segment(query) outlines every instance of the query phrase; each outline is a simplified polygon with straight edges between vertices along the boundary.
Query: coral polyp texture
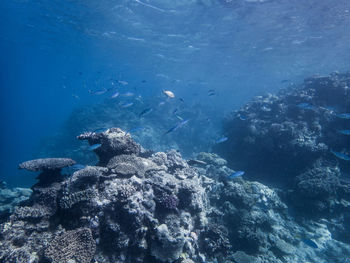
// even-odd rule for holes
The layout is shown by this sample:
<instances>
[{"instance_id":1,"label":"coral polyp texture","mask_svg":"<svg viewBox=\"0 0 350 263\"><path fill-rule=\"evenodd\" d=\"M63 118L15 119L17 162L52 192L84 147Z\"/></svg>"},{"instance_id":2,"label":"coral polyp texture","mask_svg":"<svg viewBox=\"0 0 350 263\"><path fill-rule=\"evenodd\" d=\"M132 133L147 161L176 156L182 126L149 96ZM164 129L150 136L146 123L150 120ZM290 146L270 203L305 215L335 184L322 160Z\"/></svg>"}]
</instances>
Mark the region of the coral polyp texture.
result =
<instances>
[{"instance_id":1,"label":"coral polyp texture","mask_svg":"<svg viewBox=\"0 0 350 263\"><path fill-rule=\"evenodd\" d=\"M32 187L33 192L28 200L21 203L0 227L0 262L37 263L51 262L58 263L135 263L140 262L158 263L251 262L306 262L312 260L326 262L335 255L344 262L350 255L350 248L348 244L332 238L326 221L305 220L298 223L288 212L288 208L275 190L256 182L249 182L240 177L232 179L228 178L234 171L227 167L226 161L215 154L201 152L192 166L176 151L150 153L132 140L130 136L120 129L113 128L99 134L87 133L80 135L79 139L87 139L90 144L102 144L95 152L100 159L99 166L88 166L73 173L72 177L62 176L50 177L50 173L57 172L45 170L44 176L48 176L52 180L43 180L40 176L39 182ZM333 188L319 186L317 195L332 195ZM318 172L319 165L300 177L300 182ZM300 184L300 191L304 192L304 185Z\"/></svg>"}]
</instances>

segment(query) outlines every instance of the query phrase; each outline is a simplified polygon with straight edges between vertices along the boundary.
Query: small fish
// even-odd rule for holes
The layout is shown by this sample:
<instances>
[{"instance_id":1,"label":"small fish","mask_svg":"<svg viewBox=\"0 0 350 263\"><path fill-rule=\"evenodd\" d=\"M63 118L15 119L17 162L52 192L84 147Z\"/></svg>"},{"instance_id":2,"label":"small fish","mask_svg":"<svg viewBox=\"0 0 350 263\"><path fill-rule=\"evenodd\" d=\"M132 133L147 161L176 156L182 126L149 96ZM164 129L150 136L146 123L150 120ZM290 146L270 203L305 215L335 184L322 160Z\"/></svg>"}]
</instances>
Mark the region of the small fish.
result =
<instances>
[{"instance_id":1,"label":"small fish","mask_svg":"<svg viewBox=\"0 0 350 263\"><path fill-rule=\"evenodd\" d=\"M163 106L165 103L165 101L163 101L159 103L158 106Z\"/></svg>"},{"instance_id":2,"label":"small fish","mask_svg":"<svg viewBox=\"0 0 350 263\"><path fill-rule=\"evenodd\" d=\"M228 176L229 179L231 179L242 176L246 173L243 171L238 171L236 172L235 172Z\"/></svg>"},{"instance_id":3,"label":"small fish","mask_svg":"<svg viewBox=\"0 0 350 263\"><path fill-rule=\"evenodd\" d=\"M175 96L173 92L168 90L164 90L162 91L164 95L165 94L167 97L171 98L174 98Z\"/></svg>"},{"instance_id":4,"label":"small fish","mask_svg":"<svg viewBox=\"0 0 350 263\"><path fill-rule=\"evenodd\" d=\"M118 80L118 84L119 83L123 85L128 85L128 82L120 80Z\"/></svg>"},{"instance_id":5,"label":"small fish","mask_svg":"<svg viewBox=\"0 0 350 263\"><path fill-rule=\"evenodd\" d=\"M247 117L241 114L238 115L238 116L240 120L244 121L247 120Z\"/></svg>"},{"instance_id":6,"label":"small fish","mask_svg":"<svg viewBox=\"0 0 350 263\"><path fill-rule=\"evenodd\" d=\"M78 95L74 94L72 94L72 97L76 99L80 99L80 97Z\"/></svg>"},{"instance_id":7,"label":"small fish","mask_svg":"<svg viewBox=\"0 0 350 263\"><path fill-rule=\"evenodd\" d=\"M228 140L228 137L222 137L214 142L216 143L216 144L224 142Z\"/></svg>"},{"instance_id":8,"label":"small fish","mask_svg":"<svg viewBox=\"0 0 350 263\"><path fill-rule=\"evenodd\" d=\"M172 113L173 114L175 115L178 110L179 109L175 108Z\"/></svg>"},{"instance_id":9,"label":"small fish","mask_svg":"<svg viewBox=\"0 0 350 263\"><path fill-rule=\"evenodd\" d=\"M297 107L301 109L307 110L311 110L315 109L315 107L309 103L305 102L303 103L301 103L297 104Z\"/></svg>"},{"instance_id":10,"label":"small fish","mask_svg":"<svg viewBox=\"0 0 350 263\"><path fill-rule=\"evenodd\" d=\"M347 155L343 153L334 151L332 150L330 150L332 154L333 154L338 158L343 160L350 161L350 156Z\"/></svg>"},{"instance_id":11,"label":"small fish","mask_svg":"<svg viewBox=\"0 0 350 263\"><path fill-rule=\"evenodd\" d=\"M94 130L93 133L101 133L105 132L110 128L101 128Z\"/></svg>"},{"instance_id":12,"label":"small fish","mask_svg":"<svg viewBox=\"0 0 350 263\"><path fill-rule=\"evenodd\" d=\"M104 94L109 90L105 88L104 89L98 90L97 91L89 90L88 92L93 95L100 95Z\"/></svg>"},{"instance_id":13,"label":"small fish","mask_svg":"<svg viewBox=\"0 0 350 263\"><path fill-rule=\"evenodd\" d=\"M120 105L122 108L126 108L130 107L135 103L131 102L128 102L124 103L120 104Z\"/></svg>"},{"instance_id":14,"label":"small fish","mask_svg":"<svg viewBox=\"0 0 350 263\"><path fill-rule=\"evenodd\" d=\"M183 98L179 98L179 100L183 103L184 103L184 99Z\"/></svg>"},{"instance_id":15,"label":"small fish","mask_svg":"<svg viewBox=\"0 0 350 263\"><path fill-rule=\"evenodd\" d=\"M187 120L184 120L179 123L171 128L162 135L165 135L177 130L178 129L184 126L189 120L190 119L185 119Z\"/></svg>"},{"instance_id":16,"label":"small fish","mask_svg":"<svg viewBox=\"0 0 350 263\"><path fill-rule=\"evenodd\" d=\"M191 160L187 160L187 163L190 165L206 165L207 163L203 161L194 159L189 159Z\"/></svg>"},{"instance_id":17,"label":"small fish","mask_svg":"<svg viewBox=\"0 0 350 263\"><path fill-rule=\"evenodd\" d=\"M94 144L89 147L88 149L90 150L94 150L102 146L100 145L102 144L97 143L99 144Z\"/></svg>"},{"instance_id":18,"label":"small fish","mask_svg":"<svg viewBox=\"0 0 350 263\"><path fill-rule=\"evenodd\" d=\"M313 240L306 238L304 238L300 240L302 241L302 242L311 247L317 249L318 247L318 246Z\"/></svg>"},{"instance_id":19,"label":"small fish","mask_svg":"<svg viewBox=\"0 0 350 263\"><path fill-rule=\"evenodd\" d=\"M338 130L338 132L344 135L350 135L350 130Z\"/></svg>"},{"instance_id":20,"label":"small fish","mask_svg":"<svg viewBox=\"0 0 350 263\"><path fill-rule=\"evenodd\" d=\"M280 82L282 83L286 83L290 81L286 79L285 79Z\"/></svg>"},{"instance_id":21,"label":"small fish","mask_svg":"<svg viewBox=\"0 0 350 263\"><path fill-rule=\"evenodd\" d=\"M335 115L339 118L346 119L350 119L350 113L343 113L341 114L340 114Z\"/></svg>"},{"instance_id":22,"label":"small fish","mask_svg":"<svg viewBox=\"0 0 350 263\"><path fill-rule=\"evenodd\" d=\"M126 97L130 97L134 96L134 93L130 92L126 92L126 93L119 95L122 96Z\"/></svg>"},{"instance_id":23,"label":"small fish","mask_svg":"<svg viewBox=\"0 0 350 263\"><path fill-rule=\"evenodd\" d=\"M111 96L110 98L113 99L118 97L119 96L119 92L117 91L115 91Z\"/></svg>"},{"instance_id":24,"label":"small fish","mask_svg":"<svg viewBox=\"0 0 350 263\"><path fill-rule=\"evenodd\" d=\"M215 91L216 90L210 89L208 92L208 96L214 96L216 94Z\"/></svg>"},{"instance_id":25,"label":"small fish","mask_svg":"<svg viewBox=\"0 0 350 263\"><path fill-rule=\"evenodd\" d=\"M182 121L184 119L178 115L176 115L176 119L177 118Z\"/></svg>"},{"instance_id":26,"label":"small fish","mask_svg":"<svg viewBox=\"0 0 350 263\"><path fill-rule=\"evenodd\" d=\"M151 108L147 108L145 109L139 114L139 118L140 118L145 115L153 111L153 109Z\"/></svg>"}]
</instances>

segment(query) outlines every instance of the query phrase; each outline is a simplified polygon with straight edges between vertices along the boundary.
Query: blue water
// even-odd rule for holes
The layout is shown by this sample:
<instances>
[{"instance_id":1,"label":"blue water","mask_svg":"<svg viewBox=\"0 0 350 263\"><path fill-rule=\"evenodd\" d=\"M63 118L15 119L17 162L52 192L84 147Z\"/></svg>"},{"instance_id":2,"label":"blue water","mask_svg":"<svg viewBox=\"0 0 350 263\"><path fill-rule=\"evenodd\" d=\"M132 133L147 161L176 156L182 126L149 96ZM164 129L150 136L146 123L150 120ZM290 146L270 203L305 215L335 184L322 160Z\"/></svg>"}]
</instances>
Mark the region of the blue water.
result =
<instances>
[{"instance_id":1,"label":"blue water","mask_svg":"<svg viewBox=\"0 0 350 263\"><path fill-rule=\"evenodd\" d=\"M125 92L137 87L136 92L146 98L161 96L161 89L169 89L192 106L198 104L205 111L214 111L216 120L221 120L228 112L241 106L254 96L276 91L281 88L302 82L303 78L316 74L327 74L334 71L348 71L350 62L350 1L313 0L307 1L294 0L248 1L201 0L196 1L172 0L69 1L44 0L40 1L20 0L0 1L1 21L0 25L1 79L1 137L0 179L6 180L11 185L30 185L34 177L16 169L19 162L38 157L37 148L43 139L59 132L73 110L82 107L102 102L107 96L91 96L88 91L111 87L111 78L128 82ZM214 89L217 95L208 98L209 89Z\"/></svg>"}]
</instances>

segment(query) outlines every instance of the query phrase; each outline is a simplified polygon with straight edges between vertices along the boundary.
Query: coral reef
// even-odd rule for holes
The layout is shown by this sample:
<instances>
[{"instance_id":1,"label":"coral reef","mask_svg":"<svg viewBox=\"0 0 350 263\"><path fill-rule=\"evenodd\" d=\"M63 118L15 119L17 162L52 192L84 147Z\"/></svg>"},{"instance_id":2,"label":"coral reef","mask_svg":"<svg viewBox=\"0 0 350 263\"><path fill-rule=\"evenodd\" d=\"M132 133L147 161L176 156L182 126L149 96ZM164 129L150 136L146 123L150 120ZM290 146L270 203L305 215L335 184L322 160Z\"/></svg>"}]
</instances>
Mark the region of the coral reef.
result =
<instances>
[{"instance_id":1,"label":"coral reef","mask_svg":"<svg viewBox=\"0 0 350 263\"><path fill-rule=\"evenodd\" d=\"M349 171L350 167L349 163L336 157L331 151L343 152L350 151L350 137L340 132L349 128L349 122L346 118L346 114L350 109L350 74L343 74L335 73L329 76L307 78L301 86L293 87L283 90L277 95L258 96L254 100L228 116L225 121L223 129L229 140L216 146L215 150L232 165L248 172L248 178L276 186L291 187L296 176L308 169L320 158L333 163L337 161L341 164L343 171Z\"/></svg>"},{"instance_id":2,"label":"coral reef","mask_svg":"<svg viewBox=\"0 0 350 263\"><path fill-rule=\"evenodd\" d=\"M296 216L316 220L327 219L330 231L334 237L350 244L350 239L345 237L350 232L346 230L341 234L340 228L350 217L348 209L350 201L350 183L349 176L350 166L348 153L350 152L350 139L348 135L350 112L350 73L343 74L335 73L328 76L307 78L302 85L286 89L275 95L260 96L233 113L225 120L224 131L229 140L216 146L215 150L227 160L230 165L246 171L245 178L255 180L278 189L279 196L284 200L290 209Z\"/></svg>"},{"instance_id":3,"label":"coral reef","mask_svg":"<svg viewBox=\"0 0 350 263\"><path fill-rule=\"evenodd\" d=\"M265 262L347 262L350 255L350 246L339 240L332 239L331 231L341 234L343 230L330 219L296 221L288 211L288 207L274 190L260 183L247 181L242 178L231 179L227 176L235 172L227 167L227 162L215 154L201 153L196 158L197 162L190 166L177 151L150 153L145 150L120 129L113 128L101 133L86 133L78 137L89 140L90 144L101 143L99 150L94 150L100 159L99 166L88 166L76 172L70 177L64 177L46 184L37 184L33 186L33 192L28 200L20 204L6 221L0 224L0 263L14 262L111 263L133 263L142 262L157 263L166 262L170 263ZM320 163L299 177L299 191L304 192L304 179L310 177L317 180L318 169L322 169L324 163ZM316 196L331 197L338 185L336 180L331 188L320 185L315 190ZM333 182L332 175L337 173L337 169L329 171L329 180Z\"/></svg>"}]
</instances>

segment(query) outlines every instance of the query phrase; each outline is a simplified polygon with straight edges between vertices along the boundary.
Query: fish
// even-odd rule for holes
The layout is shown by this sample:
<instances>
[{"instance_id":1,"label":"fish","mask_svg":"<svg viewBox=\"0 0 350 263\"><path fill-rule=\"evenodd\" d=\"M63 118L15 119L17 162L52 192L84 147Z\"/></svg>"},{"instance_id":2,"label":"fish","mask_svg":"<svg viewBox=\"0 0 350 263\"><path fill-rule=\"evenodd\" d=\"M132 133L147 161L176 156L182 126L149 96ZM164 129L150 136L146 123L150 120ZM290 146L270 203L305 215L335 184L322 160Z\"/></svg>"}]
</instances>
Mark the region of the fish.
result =
<instances>
[{"instance_id":1,"label":"fish","mask_svg":"<svg viewBox=\"0 0 350 263\"><path fill-rule=\"evenodd\" d=\"M172 127L163 134L164 135L165 135L177 130L178 129L184 126L189 120L190 119L185 119L187 120L184 120Z\"/></svg>"},{"instance_id":2,"label":"fish","mask_svg":"<svg viewBox=\"0 0 350 263\"><path fill-rule=\"evenodd\" d=\"M99 143L91 145L88 149L90 150L94 150L99 148L100 146L101 148L101 144Z\"/></svg>"},{"instance_id":3,"label":"fish","mask_svg":"<svg viewBox=\"0 0 350 263\"><path fill-rule=\"evenodd\" d=\"M315 107L309 103L305 102L297 104L297 107L301 109L307 110L311 110L315 109Z\"/></svg>"},{"instance_id":4,"label":"fish","mask_svg":"<svg viewBox=\"0 0 350 263\"><path fill-rule=\"evenodd\" d=\"M346 135L350 135L350 130L338 130L339 133Z\"/></svg>"},{"instance_id":5,"label":"fish","mask_svg":"<svg viewBox=\"0 0 350 263\"><path fill-rule=\"evenodd\" d=\"M93 91L95 90L89 90L88 92L93 95L100 95L104 94L109 90L105 88L104 89Z\"/></svg>"},{"instance_id":6,"label":"fish","mask_svg":"<svg viewBox=\"0 0 350 263\"><path fill-rule=\"evenodd\" d=\"M300 240L302 241L302 242L311 247L317 249L318 247L318 246L313 240L306 238L304 238Z\"/></svg>"},{"instance_id":7,"label":"fish","mask_svg":"<svg viewBox=\"0 0 350 263\"><path fill-rule=\"evenodd\" d=\"M183 98L179 98L180 101L184 103L184 99Z\"/></svg>"},{"instance_id":8,"label":"fish","mask_svg":"<svg viewBox=\"0 0 350 263\"><path fill-rule=\"evenodd\" d=\"M214 142L216 143L216 144L224 142L228 140L228 137L222 137Z\"/></svg>"},{"instance_id":9,"label":"fish","mask_svg":"<svg viewBox=\"0 0 350 263\"><path fill-rule=\"evenodd\" d=\"M120 80L118 80L118 83L124 85L128 85L128 82Z\"/></svg>"},{"instance_id":10,"label":"fish","mask_svg":"<svg viewBox=\"0 0 350 263\"><path fill-rule=\"evenodd\" d=\"M203 161L194 159L191 159L187 160L187 163L190 165L206 165L207 163Z\"/></svg>"},{"instance_id":11,"label":"fish","mask_svg":"<svg viewBox=\"0 0 350 263\"><path fill-rule=\"evenodd\" d=\"M153 109L151 108L147 108L145 109L139 114L139 118L140 118L145 115L153 111Z\"/></svg>"},{"instance_id":12,"label":"fish","mask_svg":"<svg viewBox=\"0 0 350 263\"><path fill-rule=\"evenodd\" d=\"M76 99L80 99L80 97L78 95L74 94L72 94L72 97Z\"/></svg>"},{"instance_id":13,"label":"fish","mask_svg":"<svg viewBox=\"0 0 350 263\"><path fill-rule=\"evenodd\" d=\"M135 103L131 102L128 102L124 103L120 104L120 105L122 108L126 108L130 107Z\"/></svg>"},{"instance_id":14,"label":"fish","mask_svg":"<svg viewBox=\"0 0 350 263\"><path fill-rule=\"evenodd\" d=\"M246 173L243 171L237 171L228 176L229 179L231 179L239 177L244 175Z\"/></svg>"},{"instance_id":15,"label":"fish","mask_svg":"<svg viewBox=\"0 0 350 263\"><path fill-rule=\"evenodd\" d=\"M243 121L247 120L247 117L241 114L240 115L239 113L238 118Z\"/></svg>"},{"instance_id":16,"label":"fish","mask_svg":"<svg viewBox=\"0 0 350 263\"><path fill-rule=\"evenodd\" d=\"M164 95L165 94L167 97L171 98L174 98L175 96L173 92L168 90L164 90L162 91Z\"/></svg>"},{"instance_id":17,"label":"fish","mask_svg":"<svg viewBox=\"0 0 350 263\"><path fill-rule=\"evenodd\" d=\"M172 113L173 114L175 115L178 110L179 109L175 108Z\"/></svg>"},{"instance_id":18,"label":"fish","mask_svg":"<svg viewBox=\"0 0 350 263\"><path fill-rule=\"evenodd\" d=\"M212 89L208 91L208 96L213 96L217 93L214 92L216 91Z\"/></svg>"},{"instance_id":19,"label":"fish","mask_svg":"<svg viewBox=\"0 0 350 263\"><path fill-rule=\"evenodd\" d=\"M346 119L350 119L350 113L343 113L335 115L339 118Z\"/></svg>"},{"instance_id":20,"label":"fish","mask_svg":"<svg viewBox=\"0 0 350 263\"><path fill-rule=\"evenodd\" d=\"M184 119L178 115L174 115L177 116L175 117L182 121Z\"/></svg>"},{"instance_id":21,"label":"fish","mask_svg":"<svg viewBox=\"0 0 350 263\"><path fill-rule=\"evenodd\" d=\"M126 92L126 93L119 95L122 96L126 97L130 97L134 96L134 93L130 92Z\"/></svg>"},{"instance_id":22,"label":"fish","mask_svg":"<svg viewBox=\"0 0 350 263\"><path fill-rule=\"evenodd\" d=\"M113 99L118 97L119 96L119 92L117 91L115 91L111 96L110 98Z\"/></svg>"},{"instance_id":23,"label":"fish","mask_svg":"<svg viewBox=\"0 0 350 263\"><path fill-rule=\"evenodd\" d=\"M333 154L338 158L346 161L350 161L350 156L346 154L339 152L331 150L330 150L332 154Z\"/></svg>"}]
</instances>

